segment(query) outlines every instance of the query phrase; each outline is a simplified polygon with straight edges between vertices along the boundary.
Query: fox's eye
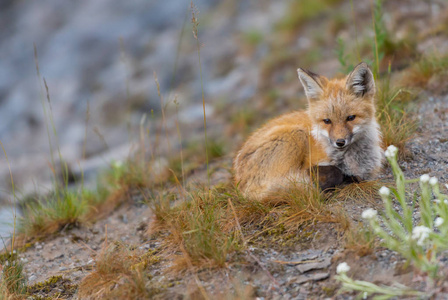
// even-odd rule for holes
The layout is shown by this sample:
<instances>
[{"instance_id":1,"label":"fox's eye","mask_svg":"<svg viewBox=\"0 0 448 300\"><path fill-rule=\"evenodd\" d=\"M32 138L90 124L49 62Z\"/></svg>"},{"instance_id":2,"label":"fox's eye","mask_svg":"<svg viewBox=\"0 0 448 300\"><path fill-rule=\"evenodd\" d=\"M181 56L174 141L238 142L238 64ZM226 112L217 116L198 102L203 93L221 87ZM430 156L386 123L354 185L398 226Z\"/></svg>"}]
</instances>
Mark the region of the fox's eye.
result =
<instances>
[{"instance_id":1,"label":"fox's eye","mask_svg":"<svg viewBox=\"0 0 448 300\"><path fill-rule=\"evenodd\" d=\"M347 117L347 121L352 121L357 117L355 115L351 115Z\"/></svg>"},{"instance_id":2,"label":"fox's eye","mask_svg":"<svg viewBox=\"0 0 448 300\"><path fill-rule=\"evenodd\" d=\"M322 121L326 124L331 124L331 120L329 119L325 119Z\"/></svg>"}]
</instances>

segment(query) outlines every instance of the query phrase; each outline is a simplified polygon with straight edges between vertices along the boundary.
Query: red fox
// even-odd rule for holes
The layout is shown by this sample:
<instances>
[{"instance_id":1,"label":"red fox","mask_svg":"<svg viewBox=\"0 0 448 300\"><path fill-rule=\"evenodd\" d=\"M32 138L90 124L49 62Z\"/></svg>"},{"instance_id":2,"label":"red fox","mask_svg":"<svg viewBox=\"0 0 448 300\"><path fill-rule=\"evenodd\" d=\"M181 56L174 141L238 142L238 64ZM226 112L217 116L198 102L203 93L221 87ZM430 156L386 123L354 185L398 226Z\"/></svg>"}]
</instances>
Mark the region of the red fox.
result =
<instances>
[{"instance_id":1,"label":"red fox","mask_svg":"<svg viewBox=\"0 0 448 300\"><path fill-rule=\"evenodd\" d=\"M308 107L306 111L297 111L280 116L270 121L252 134L244 144L234 160L235 182L246 197L261 199L287 187L294 182L310 182L310 169L326 166L337 170L336 176L346 176L358 181L371 179L380 169L383 159L383 153L380 146L381 136L375 116L375 86L373 74L366 63L359 63L345 79L335 79L331 80L300 68L298 74L308 100ZM343 183L339 179L333 185Z\"/></svg>"}]
</instances>

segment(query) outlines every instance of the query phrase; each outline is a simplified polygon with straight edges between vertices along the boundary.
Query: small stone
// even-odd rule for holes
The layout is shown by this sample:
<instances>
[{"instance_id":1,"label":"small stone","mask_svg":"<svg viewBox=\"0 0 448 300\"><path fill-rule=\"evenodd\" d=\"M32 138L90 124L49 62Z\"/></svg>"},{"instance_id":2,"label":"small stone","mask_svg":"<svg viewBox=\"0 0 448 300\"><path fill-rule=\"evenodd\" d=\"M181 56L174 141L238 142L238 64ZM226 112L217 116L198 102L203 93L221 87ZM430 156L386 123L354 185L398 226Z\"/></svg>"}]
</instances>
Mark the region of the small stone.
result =
<instances>
[{"instance_id":1,"label":"small stone","mask_svg":"<svg viewBox=\"0 0 448 300\"><path fill-rule=\"evenodd\" d=\"M294 283L298 283L299 284L304 283L310 281L317 281L322 280L328 278L330 274L327 272L319 272L321 273L316 273L308 275L302 275L298 276Z\"/></svg>"},{"instance_id":2,"label":"small stone","mask_svg":"<svg viewBox=\"0 0 448 300\"><path fill-rule=\"evenodd\" d=\"M128 224L128 219L126 214L123 214L122 217L122 221L124 224Z\"/></svg>"},{"instance_id":3,"label":"small stone","mask_svg":"<svg viewBox=\"0 0 448 300\"><path fill-rule=\"evenodd\" d=\"M29 277L29 281L33 281L37 279L37 276L36 275L32 275Z\"/></svg>"},{"instance_id":4,"label":"small stone","mask_svg":"<svg viewBox=\"0 0 448 300\"><path fill-rule=\"evenodd\" d=\"M68 244L69 242L69 241L66 237L64 240L64 244Z\"/></svg>"},{"instance_id":5,"label":"small stone","mask_svg":"<svg viewBox=\"0 0 448 300\"><path fill-rule=\"evenodd\" d=\"M323 261L314 263L309 263L301 265L298 265L297 268L301 274L309 271L312 270L319 269L323 269L329 267L331 263L331 258L325 258Z\"/></svg>"},{"instance_id":6,"label":"small stone","mask_svg":"<svg viewBox=\"0 0 448 300\"><path fill-rule=\"evenodd\" d=\"M67 267L61 267L60 266L59 271L66 271L67 269Z\"/></svg>"}]
</instances>

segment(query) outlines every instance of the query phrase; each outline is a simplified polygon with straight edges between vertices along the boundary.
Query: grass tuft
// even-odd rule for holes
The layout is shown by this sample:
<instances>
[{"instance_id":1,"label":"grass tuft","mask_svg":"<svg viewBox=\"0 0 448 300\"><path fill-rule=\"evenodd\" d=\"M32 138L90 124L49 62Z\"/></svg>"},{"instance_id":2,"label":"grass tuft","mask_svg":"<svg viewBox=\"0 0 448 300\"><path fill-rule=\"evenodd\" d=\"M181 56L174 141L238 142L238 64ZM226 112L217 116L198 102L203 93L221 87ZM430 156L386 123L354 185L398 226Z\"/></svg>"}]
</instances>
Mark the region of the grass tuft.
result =
<instances>
[{"instance_id":1,"label":"grass tuft","mask_svg":"<svg viewBox=\"0 0 448 300\"><path fill-rule=\"evenodd\" d=\"M156 199L152 199L150 205L156 217L150 229L151 234L164 233L166 250L170 253L181 253L175 260L173 270L183 270L190 268L224 267L228 264L232 253L242 251L247 246L247 242L256 243L256 237L267 233L282 236L283 240L294 239L298 232L317 223L336 223L344 230L349 227L349 222L342 210L336 202L329 200L330 194L323 193L318 188L308 184L280 193L276 197L267 198L262 201L247 199L240 194L238 189L229 184L211 189L198 189L186 192L186 202L176 202L176 195L168 193L161 193Z\"/></svg>"},{"instance_id":2,"label":"grass tuft","mask_svg":"<svg viewBox=\"0 0 448 300\"><path fill-rule=\"evenodd\" d=\"M58 191L56 190L43 197L41 196L36 199L27 200L23 207L23 212L18 224L19 232L29 238L38 238L53 234L59 231L91 222L99 219L107 215L115 209L118 205L129 201L132 191L137 190L141 190L149 186L148 171L131 160L125 164L119 163L113 163L111 169L107 172L99 176L97 189L91 191L86 189L76 190L63 189Z\"/></svg>"},{"instance_id":3,"label":"grass tuft","mask_svg":"<svg viewBox=\"0 0 448 300\"><path fill-rule=\"evenodd\" d=\"M187 194L186 201L182 202L175 206L170 206L170 196L162 195L152 204L152 208L156 216L156 222L152 228L166 228L170 234L167 238L166 244L170 249L182 252L182 255L175 261L175 269L181 270L189 266L216 266L221 267L225 266L228 254L238 249L239 241L234 231L230 230L225 230L224 226L227 215L227 200L225 195L214 189L200 189Z\"/></svg>"},{"instance_id":4,"label":"grass tuft","mask_svg":"<svg viewBox=\"0 0 448 300\"><path fill-rule=\"evenodd\" d=\"M383 138L383 149L387 148L390 145L395 145L400 151L400 158L407 158L410 154L405 146L408 140L411 139L417 128L417 121L410 108L409 104L415 97L413 93L409 90L404 88L399 88L391 86L390 78L386 78L384 81L380 81L378 85L377 102L377 117L380 125Z\"/></svg>"},{"instance_id":5,"label":"grass tuft","mask_svg":"<svg viewBox=\"0 0 448 300\"><path fill-rule=\"evenodd\" d=\"M29 237L38 237L52 234L64 228L79 225L82 215L87 211L87 203L83 200L81 195L74 192L66 192L61 196L57 196L55 191L44 199L39 198L32 202L24 205L23 215L19 220L19 231Z\"/></svg>"},{"instance_id":6,"label":"grass tuft","mask_svg":"<svg viewBox=\"0 0 448 300\"><path fill-rule=\"evenodd\" d=\"M360 257L363 257L372 254L374 250L377 245L374 234L369 230L364 227L360 229L357 227L353 227L345 233L345 253L348 254L353 253Z\"/></svg>"},{"instance_id":7,"label":"grass tuft","mask_svg":"<svg viewBox=\"0 0 448 300\"><path fill-rule=\"evenodd\" d=\"M374 201L379 198L377 191L382 186L386 184L379 180L373 180L371 181L365 181L358 183L353 183L337 188L331 198L334 201L358 201L364 203L368 202L372 204L376 202Z\"/></svg>"},{"instance_id":8,"label":"grass tuft","mask_svg":"<svg viewBox=\"0 0 448 300\"><path fill-rule=\"evenodd\" d=\"M152 252L144 253L138 250L131 250L120 244L105 245L98 256L96 260L95 270L84 278L79 285L78 296L83 299L150 299L155 295L160 293L161 289L152 285L147 270L150 266L158 262L158 258Z\"/></svg>"},{"instance_id":9,"label":"grass tuft","mask_svg":"<svg viewBox=\"0 0 448 300\"><path fill-rule=\"evenodd\" d=\"M0 299L24 299L26 291L26 281L25 276L23 273L23 264L18 258L17 254L14 252L12 253L8 252L0 255L0 268L1 272L0 279Z\"/></svg>"},{"instance_id":10,"label":"grass tuft","mask_svg":"<svg viewBox=\"0 0 448 300\"><path fill-rule=\"evenodd\" d=\"M443 92L442 87L443 89L444 84L448 78L448 56L436 54L430 54L424 55L415 63L411 67L406 70L402 79L402 83L406 86L412 86L424 89L430 88L432 92L438 93Z\"/></svg>"}]
</instances>

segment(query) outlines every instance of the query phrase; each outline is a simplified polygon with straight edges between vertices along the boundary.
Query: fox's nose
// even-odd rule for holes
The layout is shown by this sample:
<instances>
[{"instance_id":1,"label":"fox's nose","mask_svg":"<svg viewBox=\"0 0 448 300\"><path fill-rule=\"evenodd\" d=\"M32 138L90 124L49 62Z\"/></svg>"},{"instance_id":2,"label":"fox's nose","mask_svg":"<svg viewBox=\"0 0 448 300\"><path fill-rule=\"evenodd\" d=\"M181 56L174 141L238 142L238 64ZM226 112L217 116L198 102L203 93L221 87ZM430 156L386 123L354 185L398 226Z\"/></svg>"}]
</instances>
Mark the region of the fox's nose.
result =
<instances>
[{"instance_id":1,"label":"fox's nose","mask_svg":"<svg viewBox=\"0 0 448 300\"><path fill-rule=\"evenodd\" d=\"M344 147L346 143L347 142L343 139L339 139L336 141L336 145L339 147Z\"/></svg>"}]
</instances>

